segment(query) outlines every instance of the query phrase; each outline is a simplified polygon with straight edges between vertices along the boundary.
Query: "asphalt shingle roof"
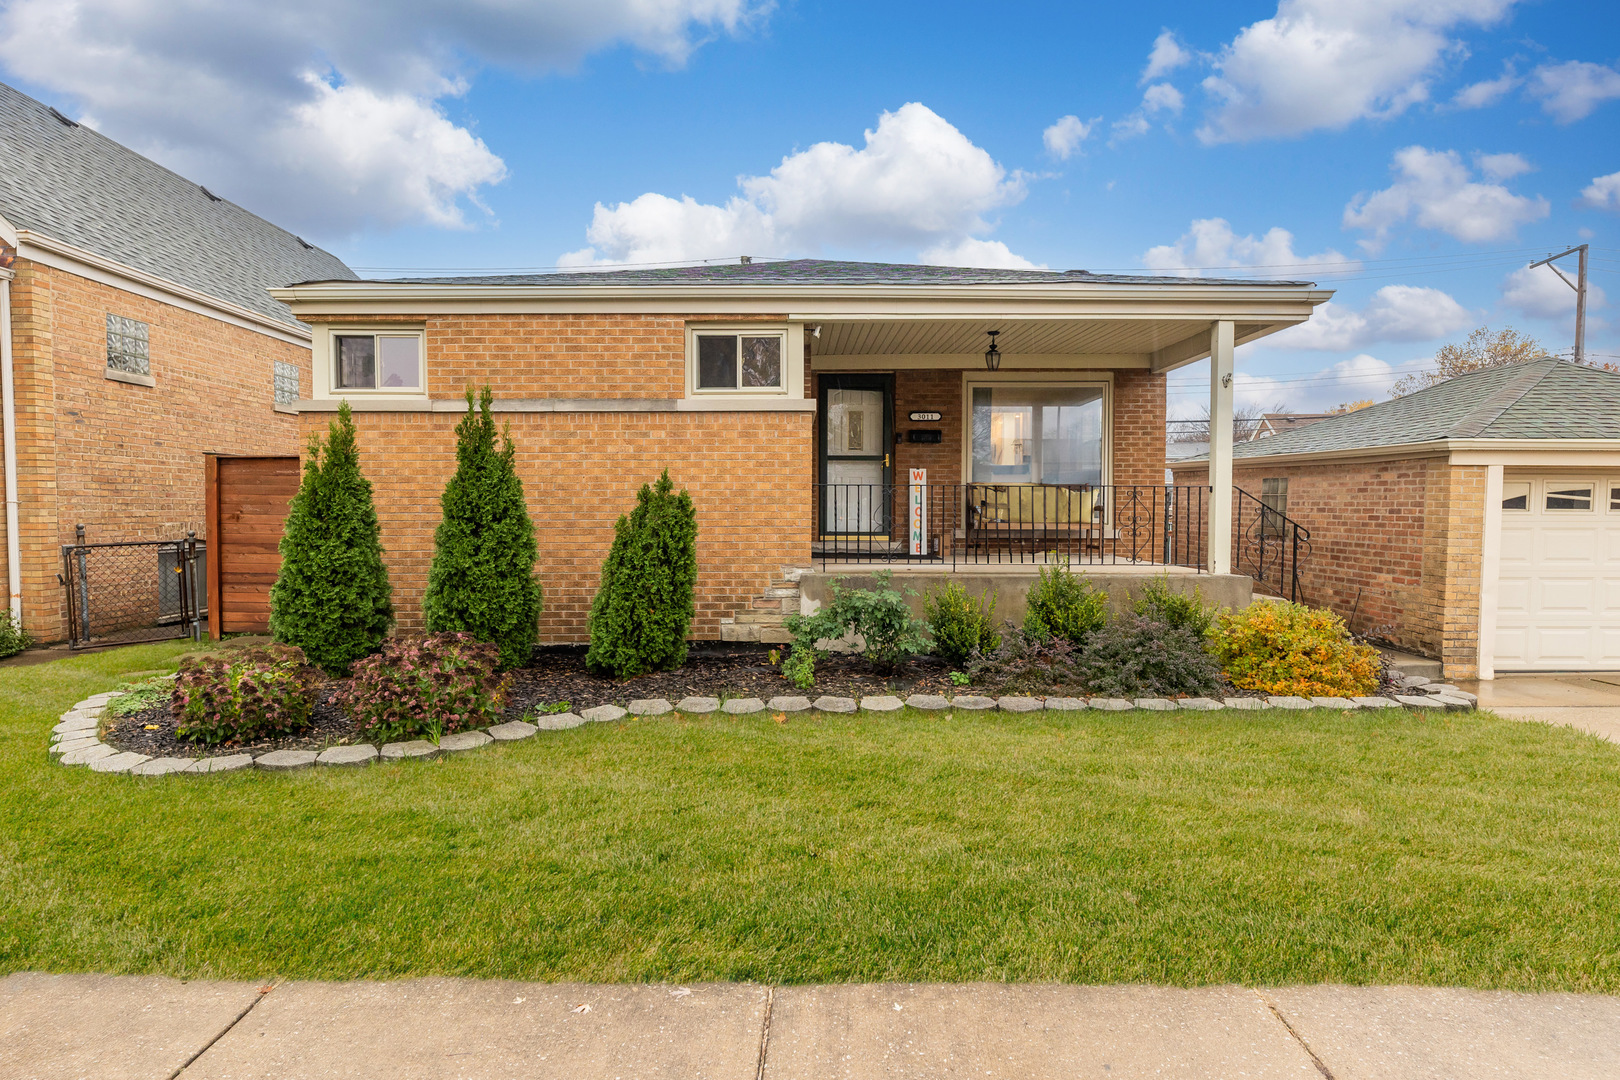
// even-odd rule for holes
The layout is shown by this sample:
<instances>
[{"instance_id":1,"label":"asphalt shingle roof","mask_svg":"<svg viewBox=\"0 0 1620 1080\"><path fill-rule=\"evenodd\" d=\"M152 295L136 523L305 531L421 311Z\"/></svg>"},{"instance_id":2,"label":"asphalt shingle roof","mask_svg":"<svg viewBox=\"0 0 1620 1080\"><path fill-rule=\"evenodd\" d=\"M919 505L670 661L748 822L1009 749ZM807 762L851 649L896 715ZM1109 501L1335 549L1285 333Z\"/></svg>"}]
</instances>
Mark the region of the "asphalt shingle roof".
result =
<instances>
[{"instance_id":1,"label":"asphalt shingle roof","mask_svg":"<svg viewBox=\"0 0 1620 1080\"><path fill-rule=\"evenodd\" d=\"M1299 286L1310 282L1219 278L1207 279L1174 276L1097 274L1082 270L1059 271L973 268L809 259L798 259L661 268L530 274L385 279L387 283L456 285L569 286L749 285L941 285L1070 284Z\"/></svg>"},{"instance_id":2,"label":"asphalt shingle roof","mask_svg":"<svg viewBox=\"0 0 1620 1080\"><path fill-rule=\"evenodd\" d=\"M356 276L340 259L228 201L211 199L198 185L82 125L72 126L38 101L0 83L0 214L16 228L30 230L292 325L298 325L287 307L266 294L266 289L313 278L351 280Z\"/></svg>"},{"instance_id":3,"label":"asphalt shingle roof","mask_svg":"<svg viewBox=\"0 0 1620 1080\"><path fill-rule=\"evenodd\" d=\"M1234 446L1234 459L1376 448L1454 439L1620 439L1620 374L1548 357L1462 375L1409 395L1316 422L1308 427Z\"/></svg>"}]
</instances>

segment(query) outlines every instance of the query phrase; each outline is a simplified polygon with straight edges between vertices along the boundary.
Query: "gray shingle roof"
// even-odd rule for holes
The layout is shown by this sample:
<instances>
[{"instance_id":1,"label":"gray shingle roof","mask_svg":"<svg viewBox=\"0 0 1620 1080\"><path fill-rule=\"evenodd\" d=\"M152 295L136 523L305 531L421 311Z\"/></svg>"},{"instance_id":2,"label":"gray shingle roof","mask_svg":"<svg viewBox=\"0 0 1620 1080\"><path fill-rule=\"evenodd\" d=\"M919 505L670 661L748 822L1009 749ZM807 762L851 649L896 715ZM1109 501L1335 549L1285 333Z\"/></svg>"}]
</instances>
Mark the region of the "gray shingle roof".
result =
<instances>
[{"instance_id":1,"label":"gray shingle roof","mask_svg":"<svg viewBox=\"0 0 1620 1080\"><path fill-rule=\"evenodd\" d=\"M1454 439L1620 439L1620 375L1548 357L1523 363L1489 368L1450 379L1424 390L1346 414L1329 417L1298 430L1234 446L1234 459L1378 448Z\"/></svg>"},{"instance_id":2,"label":"gray shingle roof","mask_svg":"<svg viewBox=\"0 0 1620 1080\"><path fill-rule=\"evenodd\" d=\"M721 285L932 285L1069 284L1301 286L1310 282L1219 278L1205 279L1174 276L1095 274L1082 270L1062 271L991 269L809 259L799 259L660 268L533 274L385 279L389 282L410 284L541 286L551 287L620 285L639 286L706 284Z\"/></svg>"},{"instance_id":3,"label":"gray shingle roof","mask_svg":"<svg viewBox=\"0 0 1620 1080\"><path fill-rule=\"evenodd\" d=\"M265 289L312 278L352 279L356 276L341 260L228 201L211 199L198 185L84 126L71 126L38 101L0 83L0 214L16 228L29 230L296 326L289 308L267 295Z\"/></svg>"}]
</instances>

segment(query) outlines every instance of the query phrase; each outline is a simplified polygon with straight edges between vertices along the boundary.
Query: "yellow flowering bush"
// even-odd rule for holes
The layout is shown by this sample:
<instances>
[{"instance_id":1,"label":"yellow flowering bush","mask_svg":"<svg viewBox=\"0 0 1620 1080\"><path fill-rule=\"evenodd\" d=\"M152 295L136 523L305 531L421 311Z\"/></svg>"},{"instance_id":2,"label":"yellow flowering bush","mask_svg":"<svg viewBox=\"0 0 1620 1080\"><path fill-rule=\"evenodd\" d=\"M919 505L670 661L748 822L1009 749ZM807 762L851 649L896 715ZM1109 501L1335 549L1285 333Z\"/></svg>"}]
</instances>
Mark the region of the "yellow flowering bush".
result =
<instances>
[{"instance_id":1,"label":"yellow flowering bush","mask_svg":"<svg viewBox=\"0 0 1620 1080\"><path fill-rule=\"evenodd\" d=\"M1211 652L1221 661L1227 678L1235 687L1277 695L1320 696L1358 696L1376 692L1382 667L1376 649L1353 642L1343 620L1331 611L1287 602L1257 602L1237 613L1221 613L1210 633Z\"/></svg>"}]
</instances>

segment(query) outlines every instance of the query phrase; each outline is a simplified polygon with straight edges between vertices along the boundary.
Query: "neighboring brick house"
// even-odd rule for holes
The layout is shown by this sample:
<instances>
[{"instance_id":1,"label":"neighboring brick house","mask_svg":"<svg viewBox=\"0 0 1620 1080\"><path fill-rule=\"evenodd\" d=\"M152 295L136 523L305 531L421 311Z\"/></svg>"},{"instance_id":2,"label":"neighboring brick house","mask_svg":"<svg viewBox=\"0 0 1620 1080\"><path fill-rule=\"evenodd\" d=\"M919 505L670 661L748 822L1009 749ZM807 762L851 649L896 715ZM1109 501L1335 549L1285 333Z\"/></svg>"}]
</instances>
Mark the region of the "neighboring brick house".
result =
<instances>
[{"instance_id":1,"label":"neighboring brick house","mask_svg":"<svg viewBox=\"0 0 1620 1080\"><path fill-rule=\"evenodd\" d=\"M1353 629L1387 639L1402 648L1442 660L1447 678L1491 678L1500 670L1620 670L1620 375L1558 360L1542 359L1459 376L1435 387L1234 448L1234 483L1312 532L1310 555L1302 563L1305 599L1353 619ZM1207 482L1206 462L1174 463L1176 484Z\"/></svg>"},{"instance_id":2,"label":"neighboring brick house","mask_svg":"<svg viewBox=\"0 0 1620 1080\"><path fill-rule=\"evenodd\" d=\"M933 515L915 570L962 552L1053 559L1062 545L1133 566L1162 558L1161 535L1121 557L1123 534L1109 490L1164 497L1165 373L1213 354L1212 409L1230 422L1232 347L1306 320L1331 293L1304 283L1114 276L1075 272L1004 271L805 260L743 263L661 270L393 281L313 281L271 292L313 329L313 391L299 405L306 434L323 431L343 398L355 409L365 474L373 482L402 630L417 628L442 488L455 467L454 434L466 387L488 383L511 434L539 538L543 642L580 642L616 519L663 469L694 495L699 519L699 581L694 638L770 639L783 608L798 605L794 571L828 555L827 545L855 537L881 558L905 545L909 470L926 468ZM1201 568L1226 574L1229 541L1195 547ZM939 518L944 510L975 515L973 525ZM1209 495L1212 510L1231 501L1229 489ZM987 359L991 330L1000 332L997 354Z\"/></svg>"},{"instance_id":3,"label":"neighboring brick house","mask_svg":"<svg viewBox=\"0 0 1620 1080\"><path fill-rule=\"evenodd\" d=\"M8 442L8 542L0 551L10 583L11 605L35 639L50 642L65 637L61 545L72 542L81 523L91 541L181 538L189 528L205 539L204 482L206 455L297 455L300 432L294 403L310 391L310 331L265 289L299 279L353 277L342 261L9 87L0 87L0 322Z\"/></svg>"}]
</instances>

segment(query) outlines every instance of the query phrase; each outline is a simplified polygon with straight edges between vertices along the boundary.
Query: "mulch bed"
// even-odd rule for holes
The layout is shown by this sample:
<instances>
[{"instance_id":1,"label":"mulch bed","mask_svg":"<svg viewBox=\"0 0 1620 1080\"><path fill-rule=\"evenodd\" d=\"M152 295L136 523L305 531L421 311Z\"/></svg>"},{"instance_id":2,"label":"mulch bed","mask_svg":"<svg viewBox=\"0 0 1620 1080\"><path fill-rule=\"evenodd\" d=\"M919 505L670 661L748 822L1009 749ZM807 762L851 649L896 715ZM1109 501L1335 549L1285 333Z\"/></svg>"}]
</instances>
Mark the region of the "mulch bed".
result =
<instances>
[{"instance_id":1,"label":"mulch bed","mask_svg":"<svg viewBox=\"0 0 1620 1080\"><path fill-rule=\"evenodd\" d=\"M532 666L514 671L502 720L520 719L537 707L564 704L575 713L600 704L625 704L634 699L663 698L673 703L687 696L756 697L765 700L775 696L802 693L812 698L824 694L853 697L889 693L964 693L965 689L951 685L948 665L934 657L917 657L885 675L857 656L833 655L818 663L816 687L808 692L793 689L769 661L770 646L705 642L691 647L686 666L676 671L654 673L625 681L594 675L584 667L585 647L548 647L537 650ZM110 722L103 728L106 741L116 748L158 757L203 757L287 749L315 749L360 741L352 721L332 703L345 680L330 680L322 687L310 727L297 734L208 747L181 740L175 733L175 719L167 703Z\"/></svg>"}]
</instances>

